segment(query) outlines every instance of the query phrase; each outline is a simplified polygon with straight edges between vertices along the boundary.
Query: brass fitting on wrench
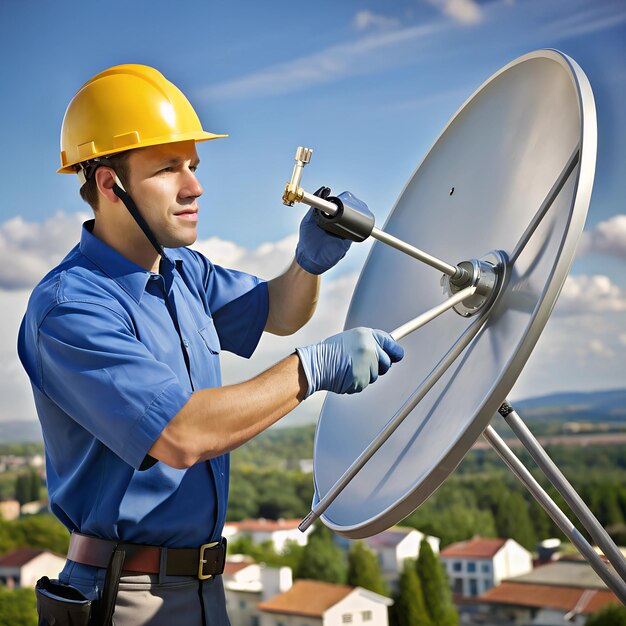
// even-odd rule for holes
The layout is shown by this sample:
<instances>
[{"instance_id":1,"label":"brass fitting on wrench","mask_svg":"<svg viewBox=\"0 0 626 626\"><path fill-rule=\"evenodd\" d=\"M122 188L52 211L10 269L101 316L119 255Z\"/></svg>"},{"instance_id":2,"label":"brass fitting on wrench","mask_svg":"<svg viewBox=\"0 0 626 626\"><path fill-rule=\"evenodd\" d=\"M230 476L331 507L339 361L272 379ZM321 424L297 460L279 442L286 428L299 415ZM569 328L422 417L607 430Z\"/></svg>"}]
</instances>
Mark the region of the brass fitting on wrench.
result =
<instances>
[{"instance_id":1,"label":"brass fitting on wrench","mask_svg":"<svg viewBox=\"0 0 626 626\"><path fill-rule=\"evenodd\" d=\"M297 202L302 202L304 195L304 190L299 186L302 175L303 167L310 162L313 151L312 149L303 147L298 147L296 151L295 158L296 164L293 170L291 180L286 184L282 199L283 204L287 206L292 206Z\"/></svg>"}]
</instances>

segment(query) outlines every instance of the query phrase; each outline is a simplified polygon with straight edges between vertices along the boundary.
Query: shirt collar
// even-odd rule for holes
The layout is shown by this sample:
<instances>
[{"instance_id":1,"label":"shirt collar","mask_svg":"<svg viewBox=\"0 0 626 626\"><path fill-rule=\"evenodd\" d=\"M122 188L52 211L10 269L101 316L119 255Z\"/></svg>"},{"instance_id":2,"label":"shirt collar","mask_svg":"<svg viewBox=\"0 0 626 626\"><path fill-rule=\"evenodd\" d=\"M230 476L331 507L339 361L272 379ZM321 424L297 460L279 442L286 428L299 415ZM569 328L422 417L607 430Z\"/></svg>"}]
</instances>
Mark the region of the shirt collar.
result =
<instances>
[{"instance_id":1,"label":"shirt collar","mask_svg":"<svg viewBox=\"0 0 626 626\"><path fill-rule=\"evenodd\" d=\"M95 236L92 232L95 220L89 220L83 224L80 245L80 251L139 303L145 290L147 282L152 274L142 267L132 262ZM182 257L176 249L166 249L165 262L172 267L182 263Z\"/></svg>"}]
</instances>

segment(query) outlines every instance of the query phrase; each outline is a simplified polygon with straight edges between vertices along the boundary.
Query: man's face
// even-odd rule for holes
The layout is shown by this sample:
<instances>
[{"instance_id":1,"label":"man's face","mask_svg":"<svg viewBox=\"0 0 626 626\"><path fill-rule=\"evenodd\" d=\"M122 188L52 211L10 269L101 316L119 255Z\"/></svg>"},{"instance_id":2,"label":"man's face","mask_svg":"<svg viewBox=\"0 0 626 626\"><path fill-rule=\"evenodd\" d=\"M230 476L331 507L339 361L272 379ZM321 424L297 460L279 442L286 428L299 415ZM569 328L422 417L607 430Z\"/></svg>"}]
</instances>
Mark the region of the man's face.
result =
<instances>
[{"instance_id":1,"label":"man's face","mask_svg":"<svg viewBox=\"0 0 626 626\"><path fill-rule=\"evenodd\" d=\"M128 189L144 218L147 222L158 240L164 247L175 248L192 244L197 238L198 205L197 198L204 192L196 177L195 172L199 162L194 140L143 148L135 151L129 156L129 172Z\"/></svg>"}]
</instances>

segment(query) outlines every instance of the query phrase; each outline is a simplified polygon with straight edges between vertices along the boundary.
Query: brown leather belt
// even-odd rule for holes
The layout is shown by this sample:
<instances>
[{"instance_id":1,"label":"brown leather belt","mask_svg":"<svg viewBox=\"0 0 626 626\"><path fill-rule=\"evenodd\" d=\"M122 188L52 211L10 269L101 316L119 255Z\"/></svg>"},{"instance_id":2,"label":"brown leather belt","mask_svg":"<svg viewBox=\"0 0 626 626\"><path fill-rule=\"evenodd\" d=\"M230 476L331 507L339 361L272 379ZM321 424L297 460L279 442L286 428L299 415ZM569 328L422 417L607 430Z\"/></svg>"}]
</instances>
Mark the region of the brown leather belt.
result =
<instances>
[{"instance_id":1,"label":"brown leather belt","mask_svg":"<svg viewBox=\"0 0 626 626\"><path fill-rule=\"evenodd\" d=\"M204 544L198 548L170 548L118 542L84 535L75 532L71 534L67 559L76 562L100 568L107 568L116 548L125 551L126 555L124 560L123 571L131 573L158 574L185 576L194 576L200 579L206 579L223 573L226 555L226 540Z\"/></svg>"}]
</instances>

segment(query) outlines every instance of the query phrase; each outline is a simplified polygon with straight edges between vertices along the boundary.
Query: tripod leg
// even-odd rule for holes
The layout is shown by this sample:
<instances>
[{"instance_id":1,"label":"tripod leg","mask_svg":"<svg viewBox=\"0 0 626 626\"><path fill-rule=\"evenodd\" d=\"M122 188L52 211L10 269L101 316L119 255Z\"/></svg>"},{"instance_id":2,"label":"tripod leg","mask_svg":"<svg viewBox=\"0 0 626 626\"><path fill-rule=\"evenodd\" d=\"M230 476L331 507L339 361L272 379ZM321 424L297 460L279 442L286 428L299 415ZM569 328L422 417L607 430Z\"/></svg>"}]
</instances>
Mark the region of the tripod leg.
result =
<instances>
[{"instance_id":1,"label":"tripod leg","mask_svg":"<svg viewBox=\"0 0 626 626\"><path fill-rule=\"evenodd\" d=\"M590 544L571 522L525 467L491 426L488 426L482 434L496 452L563 532L577 548L597 574L616 595L622 603L626 605L626 583L611 572Z\"/></svg>"}]
</instances>

